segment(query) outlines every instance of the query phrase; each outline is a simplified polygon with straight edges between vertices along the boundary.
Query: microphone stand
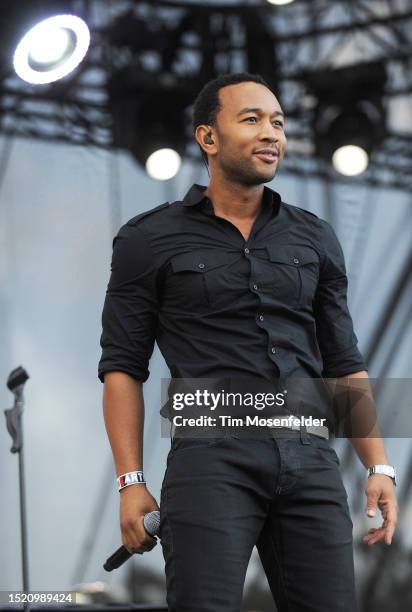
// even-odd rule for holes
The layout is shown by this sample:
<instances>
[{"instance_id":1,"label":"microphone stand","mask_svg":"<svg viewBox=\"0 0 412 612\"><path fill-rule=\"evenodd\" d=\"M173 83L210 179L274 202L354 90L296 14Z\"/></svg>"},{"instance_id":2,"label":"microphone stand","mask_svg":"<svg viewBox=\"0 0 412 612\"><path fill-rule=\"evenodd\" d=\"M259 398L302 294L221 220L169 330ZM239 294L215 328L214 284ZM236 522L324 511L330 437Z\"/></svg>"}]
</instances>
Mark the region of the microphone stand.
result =
<instances>
[{"instance_id":1,"label":"microphone stand","mask_svg":"<svg viewBox=\"0 0 412 612\"><path fill-rule=\"evenodd\" d=\"M22 418L24 405L23 390L24 385L29 377L26 371L20 365L10 373L7 382L7 386L14 395L14 404L13 408L4 410L6 421L7 429L12 438L13 442L10 452L19 454L19 474L20 508L21 540L22 552L22 564L23 592L29 593L29 576L28 559L25 492L23 439ZM24 610L30 610L29 602L25 602L24 606Z\"/></svg>"}]
</instances>

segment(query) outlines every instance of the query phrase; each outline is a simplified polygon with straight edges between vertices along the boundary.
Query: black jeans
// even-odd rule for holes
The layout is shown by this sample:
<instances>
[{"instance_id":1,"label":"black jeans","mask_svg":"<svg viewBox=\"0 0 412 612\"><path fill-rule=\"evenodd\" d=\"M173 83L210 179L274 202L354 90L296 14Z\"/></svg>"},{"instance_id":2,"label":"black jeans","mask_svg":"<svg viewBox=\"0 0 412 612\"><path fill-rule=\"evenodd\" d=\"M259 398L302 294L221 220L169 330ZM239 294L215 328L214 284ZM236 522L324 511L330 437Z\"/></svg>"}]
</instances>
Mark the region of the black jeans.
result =
<instances>
[{"instance_id":1,"label":"black jeans","mask_svg":"<svg viewBox=\"0 0 412 612\"><path fill-rule=\"evenodd\" d=\"M289 432L289 438L250 439L233 437L185 439L175 438L169 453L161 493L161 513L160 534L165 562L168 612L240 612L245 575L254 544L258 550L278 612L357 612L353 560L352 523L347 502L347 495L341 478L338 457L327 440L314 435Z\"/></svg>"}]
</instances>

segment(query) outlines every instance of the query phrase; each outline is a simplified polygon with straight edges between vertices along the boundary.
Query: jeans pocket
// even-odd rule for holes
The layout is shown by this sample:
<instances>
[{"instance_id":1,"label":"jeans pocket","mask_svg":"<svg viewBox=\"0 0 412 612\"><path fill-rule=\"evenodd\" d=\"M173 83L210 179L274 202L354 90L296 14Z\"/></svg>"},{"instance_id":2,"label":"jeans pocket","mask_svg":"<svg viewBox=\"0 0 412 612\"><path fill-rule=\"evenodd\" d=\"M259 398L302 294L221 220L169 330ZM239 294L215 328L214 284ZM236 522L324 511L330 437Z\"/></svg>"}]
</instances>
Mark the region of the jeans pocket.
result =
<instances>
[{"instance_id":1,"label":"jeans pocket","mask_svg":"<svg viewBox=\"0 0 412 612\"><path fill-rule=\"evenodd\" d=\"M336 452L330 444L328 440L319 436L313 435L311 439L313 446L317 449L318 455L324 459L329 459L335 462L339 467L340 463L339 457Z\"/></svg>"},{"instance_id":2,"label":"jeans pocket","mask_svg":"<svg viewBox=\"0 0 412 612\"><path fill-rule=\"evenodd\" d=\"M331 460L339 466L340 466L340 461L338 456L333 448L329 446L330 447L324 447L318 448L320 455L323 459L327 459Z\"/></svg>"}]
</instances>

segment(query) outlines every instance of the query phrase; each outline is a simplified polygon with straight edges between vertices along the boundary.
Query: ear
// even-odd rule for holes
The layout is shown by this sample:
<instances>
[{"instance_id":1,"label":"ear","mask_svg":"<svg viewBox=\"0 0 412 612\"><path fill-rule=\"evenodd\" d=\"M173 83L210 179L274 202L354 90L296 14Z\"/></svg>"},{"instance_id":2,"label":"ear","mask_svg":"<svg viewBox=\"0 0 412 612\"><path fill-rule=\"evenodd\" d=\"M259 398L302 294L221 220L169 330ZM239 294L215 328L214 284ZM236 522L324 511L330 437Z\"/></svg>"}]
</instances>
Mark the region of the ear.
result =
<instances>
[{"instance_id":1,"label":"ear","mask_svg":"<svg viewBox=\"0 0 412 612\"><path fill-rule=\"evenodd\" d=\"M214 141L214 137L211 126L205 125L198 125L195 132L195 137L199 145L202 149L206 153L210 155L216 152L216 146Z\"/></svg>"}]
</instances>

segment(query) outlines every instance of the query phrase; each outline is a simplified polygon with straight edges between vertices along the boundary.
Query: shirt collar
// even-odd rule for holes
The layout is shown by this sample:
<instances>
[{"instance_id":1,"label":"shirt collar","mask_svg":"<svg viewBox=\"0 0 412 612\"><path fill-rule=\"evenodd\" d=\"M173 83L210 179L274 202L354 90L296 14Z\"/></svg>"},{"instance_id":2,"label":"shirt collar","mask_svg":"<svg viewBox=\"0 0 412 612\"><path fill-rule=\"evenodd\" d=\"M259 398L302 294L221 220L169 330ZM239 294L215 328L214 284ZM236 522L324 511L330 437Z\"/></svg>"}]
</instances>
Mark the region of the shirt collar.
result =
<instances>
[{"instance_id":1,"label":"shirt collar","mask_svg":"<svg viewBox=\"0 0 412 612\"><path fill-rule=\"evenodd\" d=\"M183 206L194 206L204 201L211 201L202 193L206 190L206 186L204 186L194 183L187 192L184 197L183 202ZM262 202L262 208L269 204L271 204L273 208L273 213L276 214L279 210L281 199L279 194L268 187L264 186Z\"/></svg>"}]
</instances>

